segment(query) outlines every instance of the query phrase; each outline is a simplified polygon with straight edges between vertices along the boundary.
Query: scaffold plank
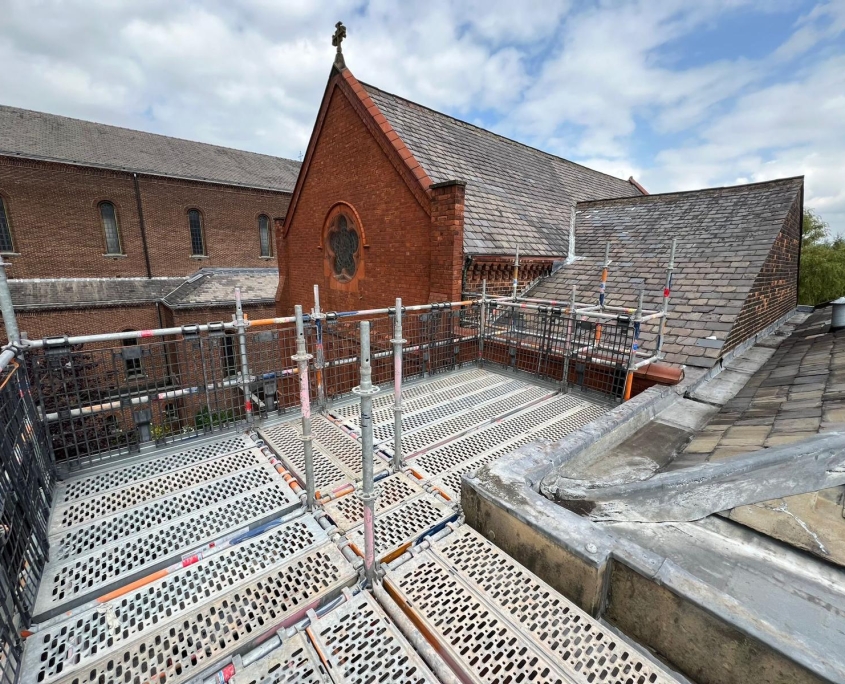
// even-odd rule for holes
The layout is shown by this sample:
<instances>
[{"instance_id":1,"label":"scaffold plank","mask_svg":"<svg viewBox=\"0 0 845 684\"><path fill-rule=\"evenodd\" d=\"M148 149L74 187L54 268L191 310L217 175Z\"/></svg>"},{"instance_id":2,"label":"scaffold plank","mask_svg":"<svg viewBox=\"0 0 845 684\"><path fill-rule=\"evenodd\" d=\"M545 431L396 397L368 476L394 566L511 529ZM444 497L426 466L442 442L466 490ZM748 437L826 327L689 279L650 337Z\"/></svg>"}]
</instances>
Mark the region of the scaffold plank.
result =
<instances>
[{"instance_id":1,"label":"scaffold plank","mask_svg":"<svg viewBox=\"0 0 845 684\"><path fill-rule=\"evenodd\" d=\"M60 505L170 472L233 452L254 446L253 440L244 435L234 435L217 439L203 444L166 453L155 452L148 457L138 462L89 475L79 475L58 483L56 487L55 502Z\"/></svg>"},{"instance_id":2,"label":"scaffold plank","mask_svg":"<svg viewBox=\"0 0 845 684\"><path fill-rule=\"evenodd\" d=\"M52 560L45 568L34 611L35 619L39 620L78 605L88 598L104 594L137 578L164 567L188 553L220 538L253 527L292 511L300 505L299 498L281 478L277 478L268 484L235 496L229 497L211 505L110 543L98 544L89 551L66 560Z\"/></svg>"},{"instance_id":3,"label":"scaffold plank","mask_svg":"<svg viewBox=\"0 0 845 684\"><path fill-rule=\"evenodd\" d=\"M97 660L169 621L178 619L188 611L229 591L252 578L317 546L329 543L327 535L311 516L303 516L288 523L274 527L255 537L191 564L164 577L107 602L84 609L65 619L60 616L40 628L36 635L26 641L24 677L21 684L48 684L75 671L81 671Z\"/></svg>"},{"instance_id":4,"label":"scaffold plank","mask_svg":"<svg viewBox=\"0 0 845 684\"><path fill-rule=\"evenodd\" d=\"M599 682L610 684L667 684L677 681L652 660L648 659L544 582L467 525L463 526L435 544L429 552L451 570L484 602L491 605L537 646L573 680L580 683Z\"/></svg>"},{"instance_id":5,"label":"scaffold plank","mask_svg":"<svg viewBox=\"0 0 845 684\"><path fill-rule=\"evenodd\" d=\"M304 633L297 633L288 639L277 649L238 672L229 680L231 684L333 684L333 683L314 648Z\"/></svg>"},{"instance_id":6,"label":"scaffold plank","mask_svg":"<svg viewBox=\"0 0 845 684\"><path fill-rule=\"evenodd\" d=\"M88 665L82 671L73 671L55 680L55 684L84 684L90 682L161 682L180 684L211 673L228 659L254 647L257 638L286 627L303 617L307 609L314 608L338 594L344 586L352 586L358 577L354 569L331 542L327 542L240 584L233 589L187 611L178 618L155 626Z\"/></svg>"},{"instance_id":7,"label":"scaffold plank","mask_svg":"<svg viewBox=\"0 0 845 684\"><path fill-rule=\"evenodd\" d=\"M379 481L376 485L379 492L379 496L376 501L376 514L380 515L405 502L424 493L424 489L410 477L404 473L396 473ZM341 531L345 532L362 523L363 519L363 505L356 492L352 492L337 499L329 501L323 505L323 509Z\"/></svg>"},{"instance_id":8,"label":"scaffold plank","mask_svg":"<svg viewBox=\"0 0 845 684\"><path fill-rule=\"evenodd\" d=\"M427 493L424 493L401 503L376 518L374 535L377 557L381 559L390 558L405 546L416 541L456 516L456 510ZM353 546L360 552L364 552L364 530L362 524L347 532L347 537Z\"/></svg>"},{"instance_id":9,"label":"scaffold plank","mask_svg":"<svg viewBox=\"0 0 845 684\"><path fill-rule=\"evenodd\" d=\"M434 684L438 681L418 655L368 592L359 593L312 624L308 629L308 634L325 659L331 676L336 684L370 684L374 682L401 682L405 684Z\"/></svg>"}]
</instances>

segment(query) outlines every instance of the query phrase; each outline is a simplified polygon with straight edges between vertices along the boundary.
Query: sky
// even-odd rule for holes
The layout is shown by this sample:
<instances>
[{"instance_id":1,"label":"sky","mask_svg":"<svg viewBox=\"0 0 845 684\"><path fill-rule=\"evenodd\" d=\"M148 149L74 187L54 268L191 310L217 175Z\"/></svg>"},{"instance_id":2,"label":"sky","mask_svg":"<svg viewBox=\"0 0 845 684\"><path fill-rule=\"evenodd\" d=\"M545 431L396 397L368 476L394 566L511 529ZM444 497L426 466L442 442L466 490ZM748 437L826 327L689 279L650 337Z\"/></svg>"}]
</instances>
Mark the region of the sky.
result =
<instances>
[{"instance_id":1,"label":"sky","mask_svg":"<svg viewBox=\"0 0 845 684\"><path fill-rule=\"evenodd\" d=\"M685 190L805 175L805 204L830 224L832 235L845 235L845 0L600 0L591 2L531 0L404 1L314 0L0 0L0 103L296 159L304 154L333 60L331 37L336 20L344 21L349 35L343 45L346 63L358 79L520 141L623 178L633 176L651 192Z\"/></svg>"}]
</instances>

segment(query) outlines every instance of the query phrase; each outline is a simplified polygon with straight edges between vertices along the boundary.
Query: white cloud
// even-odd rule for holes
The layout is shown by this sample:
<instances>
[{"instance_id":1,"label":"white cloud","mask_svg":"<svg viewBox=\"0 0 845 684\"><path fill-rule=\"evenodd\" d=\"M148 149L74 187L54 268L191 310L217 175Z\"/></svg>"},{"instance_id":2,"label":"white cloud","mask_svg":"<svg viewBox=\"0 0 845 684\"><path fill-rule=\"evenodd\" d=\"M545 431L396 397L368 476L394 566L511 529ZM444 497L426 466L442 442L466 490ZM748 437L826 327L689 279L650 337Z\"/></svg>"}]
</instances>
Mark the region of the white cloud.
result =
<instances>
[{"instance_id":1,"label":"white cloud","mask_svg":"<svg viewBox=\"0 0 845 684\"><path fill-rule=\"evenodd\" d=\"M432 0L424 5L383 0L146 0L140 4L109 0L0 0L0 91L3 103L296 158L306 147L333 58L330 37L336 21L345 20L349 33L343 52L357 77L390 91L474 121L485 120L498 131L624 178L632 174L654 192L806 173L808 203L845 234L843 99L845 94L842 35L845 30L845 0L822 1L799 17L793 4L762 0L596 0L586 5L569 1ZM722 17L738 12L784 12L797 18L790 36L766 57L692 58L684 52L687 38L704 29L715 35Z\"/></svg>"}]
</instances>

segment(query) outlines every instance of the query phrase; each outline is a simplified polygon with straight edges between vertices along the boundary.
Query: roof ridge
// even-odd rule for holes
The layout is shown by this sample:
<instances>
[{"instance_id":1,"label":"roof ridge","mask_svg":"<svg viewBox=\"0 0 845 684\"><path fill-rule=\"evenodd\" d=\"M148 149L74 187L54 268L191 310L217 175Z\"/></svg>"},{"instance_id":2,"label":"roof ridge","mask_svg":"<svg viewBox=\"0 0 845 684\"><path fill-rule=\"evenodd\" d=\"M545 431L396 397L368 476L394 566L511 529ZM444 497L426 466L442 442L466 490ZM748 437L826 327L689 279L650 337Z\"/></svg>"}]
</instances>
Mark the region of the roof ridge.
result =
<instances>
[{"instance_id":1,"label":"roof ridge","mask_svg":"<svg viewBox=\"0 0 845 684\"><path fill-rule=\"evenodd\" d=\"M119 130L147 135L205 146L211 148L234 151L252 155L290 162L299 166L301 162L289 158L247 150L169 135L105 123L58 114L0 104L0 110L6 110L62 119ZM14 154L18 156L25 156L20 153L0 150L0 153Z\"/></svg>"},{"instance_id":2,"label":"roof ridge","mask_svg":"<svg viewBox=\"0 0 845 684\"><path fill-rule=\"evenodd\" d=\"M372 89L380 93L397 99L453 121L457 123L525 148L571 165L579 167L592 173L619 181L631 184L631 180L614 176L544 150L495 132L478 125L463 120L396 94L384 90L365 82L359 80L359 83L367 89Z\"/></svg>"},{"instance_id":3,"label":"roof ridge","mask_svg":"<svg viewBox=\"0 0 845 684\"><path fill-rule=\"evenodd\" d=\"M676 195L688 195L701 194L726 190L737 190L746 188L779 183L785 183L789 181L801 180L803 183L804 175L793 176L749 183L743 183L734 185L718 186L706 188L700 188L692 190L680 190L661 193L651 193L647 195L640 195L624 196L590 200L584 200L576 202L576 209L581 205L628 201L632 200L643 201L653 198L661 198Z\"/></svg>"}]
</instances>

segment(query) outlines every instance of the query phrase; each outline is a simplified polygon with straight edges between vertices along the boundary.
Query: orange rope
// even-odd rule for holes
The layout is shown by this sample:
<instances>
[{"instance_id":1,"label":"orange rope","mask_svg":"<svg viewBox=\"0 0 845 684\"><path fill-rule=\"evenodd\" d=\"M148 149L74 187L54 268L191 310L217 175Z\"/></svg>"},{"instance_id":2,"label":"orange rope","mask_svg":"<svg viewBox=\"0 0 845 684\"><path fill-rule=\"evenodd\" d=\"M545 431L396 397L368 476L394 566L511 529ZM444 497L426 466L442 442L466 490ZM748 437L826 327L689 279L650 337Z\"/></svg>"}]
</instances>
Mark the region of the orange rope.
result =
<instances>
[{"instance_id":1,"label":"orange rope","mask_svg":"<svg viewBox=\"0 0 845 684\"><path fill-rule=\"evenodd\" d=\"M19 368L19 364L15 360L11 360L9 365L13 367L12 368L7 377L3 381L0 385L0 391L4 388L11 378Z\"/></svg>"}]
</instances>

